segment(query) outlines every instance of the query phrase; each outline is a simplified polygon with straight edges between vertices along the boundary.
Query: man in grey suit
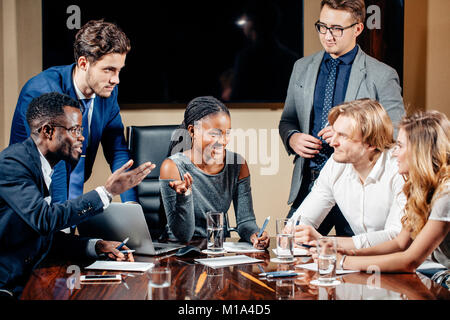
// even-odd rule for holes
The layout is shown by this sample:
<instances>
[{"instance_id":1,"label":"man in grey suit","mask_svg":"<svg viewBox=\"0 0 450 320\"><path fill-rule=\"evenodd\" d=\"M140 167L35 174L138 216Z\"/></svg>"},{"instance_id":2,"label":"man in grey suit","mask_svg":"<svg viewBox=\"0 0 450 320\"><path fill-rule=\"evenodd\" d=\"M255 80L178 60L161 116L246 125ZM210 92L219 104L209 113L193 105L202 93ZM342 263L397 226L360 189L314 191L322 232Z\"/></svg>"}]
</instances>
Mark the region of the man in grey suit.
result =
<instances>
[{"instance_id":1,"label":"man in grey suit","mask_svg":"<svg viewBox=\"0 0 450 320\"><path fill-rule=\"evenodd\" d=\"M398 75L394 69L364 53L356 43L356 39L363 32L365 19L365 9L364 0L322 0L319 20L314 24L324 49L316 54L300 59L295 63L291 76L284 108L279 125L280 136L289 155L295 155L294 167L288 204L292 204L288 217L292 215L310 191L323 166L334 151L329 145L334 130L327 122L329 110L334 106L346 101L350 101L362 98L369 98L379 101L385 109L395 125L404 116L404 109ZM317 230L322 234L327 234L334 225L338 236L352 236L353 232L336 205Z\"/></svg>"}]
</instances>

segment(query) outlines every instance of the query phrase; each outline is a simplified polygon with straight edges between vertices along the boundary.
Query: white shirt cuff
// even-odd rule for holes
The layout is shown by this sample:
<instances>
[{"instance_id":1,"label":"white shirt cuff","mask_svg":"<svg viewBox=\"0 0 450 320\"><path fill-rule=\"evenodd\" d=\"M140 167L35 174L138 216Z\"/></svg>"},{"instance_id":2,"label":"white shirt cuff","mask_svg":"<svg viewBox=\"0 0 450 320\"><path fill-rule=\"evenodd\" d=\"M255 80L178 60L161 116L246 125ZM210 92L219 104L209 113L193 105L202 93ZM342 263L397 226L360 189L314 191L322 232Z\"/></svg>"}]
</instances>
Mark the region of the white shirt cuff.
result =
<instances>
[{"instance_id":1,"label":"white shirt cuff","mask_svg":"<svg viewBox=\"0 0 450 320\"><path fill-rule=\"evenodd\" d=\"M95 249L95 246L97 242L103 240L101 239L89 239L88 244L86 249L86 253L89 258L98 258L98 256Z\"/></svg>"},{"instance_id":2,"label":"white shirt cuff","mask_svg":"<svg viewBox=\"0 0 450 320\"><path fill-rule=\"evenodd\" d=\"M109 206L110 202L108 197L106 193L103 188L99 186L95 190L99 195L103 203L103 210L104 210Z\"/></svg>"}]
</instances>

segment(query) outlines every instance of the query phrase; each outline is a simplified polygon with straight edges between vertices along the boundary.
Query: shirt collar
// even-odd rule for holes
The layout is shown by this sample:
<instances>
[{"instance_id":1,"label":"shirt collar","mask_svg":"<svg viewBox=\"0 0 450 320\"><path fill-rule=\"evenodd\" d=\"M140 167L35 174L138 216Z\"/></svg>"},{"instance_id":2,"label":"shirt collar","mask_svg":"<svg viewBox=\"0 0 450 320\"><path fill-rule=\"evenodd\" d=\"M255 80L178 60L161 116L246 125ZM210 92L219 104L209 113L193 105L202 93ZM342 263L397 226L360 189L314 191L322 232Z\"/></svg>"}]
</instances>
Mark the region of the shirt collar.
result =
<instances>
[{"instance_id":1,"label":"shirt collar","mask_svg":"<svg viewBox=\"0 0 450 320\"><path fill-rule=\"evenodd\" d=\"M352 64L357 54L358 50L358 46L356 44L355 47L353 49L342 56L338 57L337 60L339 60L341 64L345 64L348 65ZM332 58L329 53L325 52L324 57L325 62L326 62Z\"/></svg>"},{"instance_id":2,"label":"shirt collar","mask_svg":"<svg viewBox=\"0 0 450 320\"><path fill-rule=\"evenodd\" d=\"M374 181L378 180L381 176L384 170L387 157L387 152L388 154L389 150L385 150L379 157L376 162L374 166L370 172L366 180L366 181L370 181L372 180Z\"/></svg>"},{"instance_id":3,"label":"shirt collar","mask_svg":"<svg viewBox=\"0 0 450 320\"><path fill-rule=\"evenodd\" d=\"M376 162L374 166L365 180L365 184L366 184L379 180L384 171L386 162L389 157L389 152L391 152L391 150L385 150L379 157ZM354 169L353 165L350 165L351 169L350 174L353 179L360 180L359 176L355 169Z\"/></svg>"},{"instance_id":4,"label":"shirt collar","mask_svg":"<svg viewBox=\"0 0 450 320\"><path fill-rule=\"evenodd\" d=\"M74 86L75 92L77 96L78 100L85 99L90 99L86 97L77 86L73 78L72 77L72 81ZM96 96L96 95L95 92L91 97L93 100Z\"/></svg>"},{"instance_id":5,"label":"shirt collar","mask_svg":"<svg viewBox=\"0 0 450 320\"><path fill-rule=\"evenodd\" d=\"M53 176L54 169L52 169L48 161L43 155L39 149L40 148L37 148L40 156L41 166L44 178L44 180L47 186L47 190L48 188L49 190L52 179L51 178L52 174Z\"/></svg>"}]
</instances>

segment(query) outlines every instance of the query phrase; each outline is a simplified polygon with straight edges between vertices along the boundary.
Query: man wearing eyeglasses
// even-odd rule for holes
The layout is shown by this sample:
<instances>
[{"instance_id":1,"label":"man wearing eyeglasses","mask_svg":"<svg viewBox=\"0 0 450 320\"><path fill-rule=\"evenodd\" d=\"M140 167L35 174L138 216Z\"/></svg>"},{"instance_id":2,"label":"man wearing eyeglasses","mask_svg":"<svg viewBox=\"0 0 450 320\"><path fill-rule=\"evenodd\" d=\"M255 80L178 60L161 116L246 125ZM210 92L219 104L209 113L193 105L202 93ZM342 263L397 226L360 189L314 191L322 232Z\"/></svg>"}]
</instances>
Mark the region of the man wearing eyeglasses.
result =
<instances>
[{"instance_id":1,"label":"man wearing eyeglasses","mask_svg":"<svg viewBox=\"0 0 450 320\"><path fill-rule=\"evenodd\" d=\"M394 69L364 53L356 43L357 37L363 32L365 19L365 7L364 0L322 0L319 20L314 24L324 50L299 60L295 64L291 76L284 108L279 125L279 132L288 154L296 157L288 203L292 205L287 217L291 217L311 190L313 184L324 165L334 151L329 144L334 131L327 121L329 109L343 102L364 98L369 98L379 101L385 109L395 125L404 114L404 109L398 75ZM327 235L334 225L337 236L354 236L353 231L336 205L317 229L321 234Z\"/></svg>"},{"instance_id":2,"label":"man wearing eyeglasses","mask_svg":"<svg viewBox=\"0 0 450 320\"><path fill-rule=\"evenodd\" d=\"M55 92L66 94L81 102L83 119L82 123L84 139L81 158L77 163L61 162L56 165L51 188L53 202L63 202L68 199L73 199L83 194L84 183L90 177L97 152L101 142L105 157L113 172L129 161L130 157L124 135L124 129L117 100L118 95L119 73L125 65L126 56L130 50L130 42L125 33L114 24L98 20L92 20L85 24L76 34L74 44L74 64L49 68L29 80L22 89L16 107L11 128L10 145L23 141L30 135L30 129L25 118L26 111L31 100L44 93ZM132 188L121 195L122 201L137 201L136 191ZM72 128L72 133L82 133Z\"/></svg>"},{"instance_id":3,"label":"man wearing eyeglasses","mask_svg":"<svg viewBox=\"0 0 450 320\"><path fill-rule=\"evenodd\" d=\"M132 170L127 171L134 162L130 160L112 174L103 185L74 199L68 200L63 203L52 203L50 187L53 179L53 170L58 162L62 160L75 165L81 156L84 138L82 134L82 117L79 102L66 95L54 92L39 96L31 101L25 116L30 129L30 137L22 142L11 145L0 153L0 225L0 297L19 297L24 286L32 270L52 251L55 255L81 259L87 257L98 259L98 254L105 253L112 259L134 261L132 255L126 256L116 248L120 243L95 239L83 238L57 231L70 226L78 224L101 212L108 207L113 197L139 184L151 171L156 166L147 162Z\"/></svg>"}]
</instances>

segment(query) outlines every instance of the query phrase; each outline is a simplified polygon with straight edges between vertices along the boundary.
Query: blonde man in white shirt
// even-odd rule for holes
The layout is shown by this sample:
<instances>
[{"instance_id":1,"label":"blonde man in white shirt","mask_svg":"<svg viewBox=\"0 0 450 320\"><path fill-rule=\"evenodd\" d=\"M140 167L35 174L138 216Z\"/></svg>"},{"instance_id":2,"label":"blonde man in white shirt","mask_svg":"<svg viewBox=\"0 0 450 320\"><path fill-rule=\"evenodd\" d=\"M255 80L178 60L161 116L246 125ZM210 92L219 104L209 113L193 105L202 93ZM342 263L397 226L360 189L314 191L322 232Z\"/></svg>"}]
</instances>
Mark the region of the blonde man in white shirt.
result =
<instances>
[{"instance_id":1,"label":"blonde man in white shirt","mask_svg":"<svg viewBox=\"0 0 450 320\"><path fill-rule=\"evenodd\" d=\"M295 235L295 245L306 244L322 236L316 230L334 205L338 205L356 236L350 237L338 237L338 246L348 249L356 249L368 247L396 238L401 229L401 220L405 199L402 190L404 180L398 173L397 161L392 157L391 148L394 144L392 123L384 108L376 101L369 99L361 99L335 106L330 112L328 118L334 132L330 145L334 148L334 153L324 166L310 193L291 218L300 224L296 226Z\"/></svg>"}]
</instances>

